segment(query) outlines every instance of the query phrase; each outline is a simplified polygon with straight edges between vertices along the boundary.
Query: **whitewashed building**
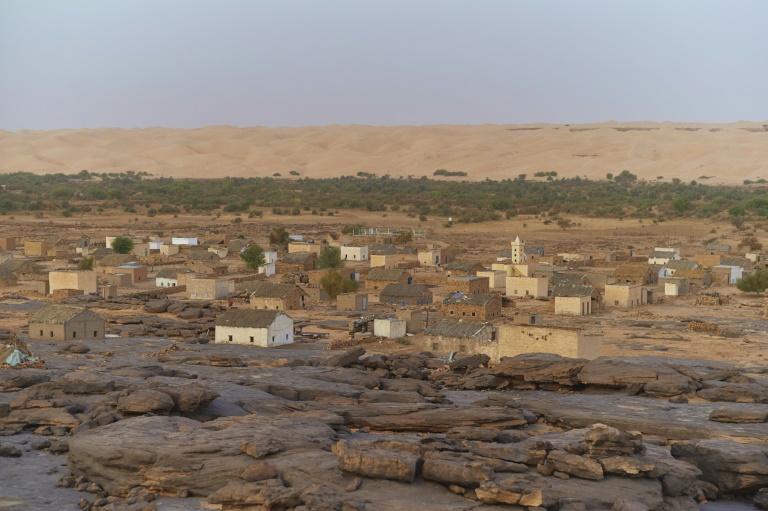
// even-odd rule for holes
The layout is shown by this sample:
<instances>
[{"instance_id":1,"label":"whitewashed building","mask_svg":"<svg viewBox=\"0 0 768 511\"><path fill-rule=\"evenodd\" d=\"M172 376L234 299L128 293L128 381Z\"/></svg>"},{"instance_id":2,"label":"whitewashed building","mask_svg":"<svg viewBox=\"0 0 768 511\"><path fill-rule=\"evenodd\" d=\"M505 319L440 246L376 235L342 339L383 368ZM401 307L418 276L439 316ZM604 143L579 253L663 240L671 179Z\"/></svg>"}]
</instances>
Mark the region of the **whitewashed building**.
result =
<instances>
[{"instance_id":1,"label":"whitewashed building","mask_svg":"<svg viewBox=\"0 0 768 511\"><path fill-rule=\"evenodd\" d=\"M374 319L374 335L379 337L394 338L404 337L406 334L406 319L389 318L384 319Z\"/></svg>"},{"instance_id":2,"label":"whitewashed building","mask_svg":"<svg viewBox=\"0 0 768 511\"><path fill-rule=\"evenodd\" d=\"M352 261L365 261L369 260L369 250L367 246L341 246L340 251L340 256L343 261L347 260Z\"/></svg>"},{"instance_id":3,"label":"whitewashed building","mask_svg":"<svg viewBox=\"0 0 768 511\"><path fill-rule=\"evenodd\" d=\"M198 245L198 238L194 237L172 237L172 245L185 245L194 246Z\"/></svg>"},{"instance_id":4,"label":"whitewashed building","mask_svg":"<svg viewBox=\"0 0 768 511\"><path fill-rule=\"evenodd\" d=\"M215 333L215 343L223 343L242 344L263 347L270 347L293 343L293 319L283 311L275 310L231 309L224 313L216 320Z\"/></svg>"}]
</instances>

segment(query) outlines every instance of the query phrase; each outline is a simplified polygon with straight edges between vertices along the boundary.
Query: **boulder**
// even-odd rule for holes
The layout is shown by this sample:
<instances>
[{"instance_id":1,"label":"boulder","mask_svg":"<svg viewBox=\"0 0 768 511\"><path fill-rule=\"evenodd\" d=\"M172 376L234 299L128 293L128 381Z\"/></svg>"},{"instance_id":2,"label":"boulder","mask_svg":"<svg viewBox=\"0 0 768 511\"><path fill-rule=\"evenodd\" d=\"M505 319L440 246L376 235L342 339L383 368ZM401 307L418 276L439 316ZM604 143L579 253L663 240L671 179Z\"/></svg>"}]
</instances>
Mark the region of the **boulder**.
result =
<instances>
[{"instance_id":1,"label":"boulder","mask_svg":"<svg viewBox=\"0 0 768 511\"><path fill-rule=\"evenodd\" d=\"M550 451L546 459L546 463L552 465L555 470L561 472L585 479L600 480L604 478L603 468L600 463L586 457L576 455L561 451Z\"/></svg>"},{"instance_id":2,"label":"boulder","mask_svg":"<svg viewBox=\"0 0 768 511\"><path fill-rule=\"evenodd\" d=\"M756 508L763 510L768 510L768 487L759 490L755 496L753 502Z\"/></svg>"},{"instance_id":3,"label":"boulder","mask_svg":"<svg viewBox=\"0 0 768 511\"><path fill-rule=\"evenodd\" d=\"M669 397L698 389L698 383L676 370L670 365L662 362L644 359L600 357L587 363L578 375L579 381L584 384L614 388L624 388L629 385L639 383L645 385L645 392L651 395Z\"/></svg>"},{"instance_id":4,"label":"boulder","mask_svg":"<svg viewBox=\"0 0 768 511\"><path fill-rule=\"evenodd\" d=\"M705 383L704 388L697 392L698 397L711 401L742 403L755 403L768 404L768 387L759 383L729 383L714 385Z\"/></svg>"},{"instance_id":5,"label":"boulder","mask_svg":"<svg viewBox=\"0 0 768 511\"><path fill-rule=\"evenodd\" d=\"M143 307L145 312L154 313L162 313L166 312L171 304L171 300L149 300Z\"/></svg>"},{"instance_id":6,"label":"boulder","mask_svg":"<svg viewBox=\"0 0 768 511\"><path fill-rule=\"evenodd\" d=\"M174 400L166 393L151 389L144 388L133 391L127 390L122 392L118 398L117 406L117 410L122 413L133 414L143 414L147 413L164 414L169 413L174 406Z\"/></svg>"},{"instance_id":7,"label":"boulder","mask_svg":"<svg viewBox=\"0 0 768 511\"><path fill-rule=\"evenodd\" d=\"M756 407L722 408L712 410L709 415L709 420L712 421L727 423L759 423L768 422L768 407Z\"/></svg>"},{"instance_id":8,"label":"boulder","mask_svg":"<svg viewBox=\"0 0 768 511\"><path fill-rule=\"evenodd\" d=\"M579 384L577 376L586 364L588 360L568 358L553 354L533 353L509 357L503 357L499 363L493 366L492 373L498 376L519 379L529 382L540 383L554 383L566 386L574 386Z\"/></svg>"},{"instance_id":9,"label":"boulder","mask_svg":"<svg viewBox=\"0 0 768 511\"><path fill-rule=\"evenodd\" d=\"M366 353L365 349L361 347L358 347L347 350L340 354L335 355L320 363L321 366L334 367L344 367L357 362L360 357Z\"/></svg>"},{"instance_id":10,"label":"boulder","mask_svg":"<svg viewBox=\"0 0 768 511\"><path fill-rule=\"evenodd\" d=\"M367 477L392 480L413 483L421 464L421 457L416 454L404 451L379 449L357 446L345 440L340 440L334 447L334 452L338 457L338 468L343 471Z\"/></svg>"},{"instance_id":11,"label":"boulder","mask_svg":"<svg viewBox=\"0 0 768 511\"><path fill-rule=\"evenodd\" d=\"M743 444L728 440L697 440L678 442L672 445L671 453L674 457L686 460L699 468L702 473L702 479L715 485L721 491L725 493L746 492L753 492L768 485L768 447L759 445Z\"/></svg>"},{"instance_id":12,"label":"boulder","mask_svg":"<svg viewBox=\"0 0 768 511\"><path fill-rule=\"evenodd\" d=\"M481 483L493 479L494 471L479 461L473 461L471 456L452 455L447 453L426 452L422 469L422 478L449 485L453 484L466 488L477 488Z\"/></svg>"}]
</instances>

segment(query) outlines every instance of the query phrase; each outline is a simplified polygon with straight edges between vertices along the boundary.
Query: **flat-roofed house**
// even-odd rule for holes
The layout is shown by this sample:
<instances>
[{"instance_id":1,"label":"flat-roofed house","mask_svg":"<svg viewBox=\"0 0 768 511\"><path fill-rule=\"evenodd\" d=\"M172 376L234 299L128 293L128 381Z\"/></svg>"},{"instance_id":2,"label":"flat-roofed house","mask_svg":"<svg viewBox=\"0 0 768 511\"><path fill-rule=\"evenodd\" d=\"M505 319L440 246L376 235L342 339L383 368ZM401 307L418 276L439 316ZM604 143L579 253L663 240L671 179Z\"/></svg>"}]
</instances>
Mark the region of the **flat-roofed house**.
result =
<instances>
[{"instance_id":1,"label":"flat-roofed house","mask_svg":"<svg viewBox=\"0 0 768 511\"><path fill-rule=\"evenodd\" d=\"M441 307L441 311L445 316L458 319L465 318L469 318L486 321L500 317L502 308L502 299L500 295L491 293L483 294L471 294L457 293L443 300Z\"/></svg>"},{"instance_id":2,"label":"flat-roofed house","mask_svg":"<svg viewBox=\"0 0 768 511\"><path fill-rule=\"evenodd\" d=\"M387 268L375 267L377 268L372 268L365 278L365 286L366 290L373 291L381 290L390 284L410 284L412 280L411 274L404 270L400 269L385 269Z\"/></svg>"},{"instance_id":3,"label":"flat-roofed house","mask_svg":"<svg viewBox=\"0 0 768 511\"><path fill-rule=\"evenodd\" d=\"M460 321L454 320L439 320L431 324L424 332L424 349L433 353L444 354L454 352L461 354L469 354L482 353L491 356L497 349L496 336L496 331L492 324L486 322L467 320Z\"/></svg>"},{"instance_id":4,"label":"flat-roofed house","mask_svg":"<svg viewBox=\"0 0 768 511\"><path fill-rule=\"evenodd\" d=\"M226 344L239 344L263 347L270 347L293 343L294 336L293 319L283 311L279 310L229 309L217 318L215 325L215 342Z\"/></svg>"},{"instance_id":5,"label":"flat-roofed house","mask_svg":"<svg viewBox=\"0 0 768 511\"><path fill-rule=\"evenodd\" d=\"M416 284L388 284L381 292L379 298L380 303L387 303L393 305L399 305L403 306L408 305L414 306L431 304L433 299L433 294L431 290L424 285Z\"/></svg>"}]
</instances>

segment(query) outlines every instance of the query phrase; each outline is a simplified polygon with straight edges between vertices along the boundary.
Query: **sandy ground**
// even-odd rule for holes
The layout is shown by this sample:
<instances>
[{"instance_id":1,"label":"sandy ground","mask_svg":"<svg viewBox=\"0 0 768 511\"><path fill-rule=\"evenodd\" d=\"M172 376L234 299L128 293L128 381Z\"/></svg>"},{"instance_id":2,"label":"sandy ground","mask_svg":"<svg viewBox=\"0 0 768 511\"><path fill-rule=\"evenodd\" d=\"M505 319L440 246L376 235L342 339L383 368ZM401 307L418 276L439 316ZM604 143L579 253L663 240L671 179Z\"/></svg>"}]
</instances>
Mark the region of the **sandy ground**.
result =
<instances>
[{"instance_id":1,"label":"sandy ground","mask_svg":"<svg viewBox=\"0 0 768 511\"><path fill-rule=\"evenodd\" d=\"M515 125L339 126L280 128L214 126L187 130L159 128L137 129L89 129L9 132L0 130L0 172L26 171L40 173L56 172L75 173L83 169L99 172L146 171L156 175L180 177L271 176L277 171L287 178L293 169L302 177L335 177L363 171L396 176L431 176L436 169L467 172L470 180L513 178L524 172L532 179L535 172L557 171L559 176L604 179L607 172L618 173L626 168L644 179L678 179L739 184L745 179L768 178L768 134L763 123L698 124L692 123L607 123L578 125Z\"/></svg>"}]
</instances>

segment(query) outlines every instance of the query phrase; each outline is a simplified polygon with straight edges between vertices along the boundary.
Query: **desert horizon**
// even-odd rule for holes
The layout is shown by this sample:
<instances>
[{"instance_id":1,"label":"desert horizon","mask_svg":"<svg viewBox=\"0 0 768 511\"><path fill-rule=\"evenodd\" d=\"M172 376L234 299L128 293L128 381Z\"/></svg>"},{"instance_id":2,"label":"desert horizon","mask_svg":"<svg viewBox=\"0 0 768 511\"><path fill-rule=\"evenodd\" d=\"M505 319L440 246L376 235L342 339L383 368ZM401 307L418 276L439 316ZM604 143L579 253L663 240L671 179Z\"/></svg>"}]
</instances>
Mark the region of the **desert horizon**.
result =
<instances>
[{"instance_id":1,"label":"desert horizon","mask_svg":"<svg viewBox=\"0 0 768 511\"><path fill-rule=\"evenodd\" d=\"M431 177L436 169L467 173L467 176L445 178L472 180L516 178L521 173L533 179L536 172L557 172L557 176L601 179L626 169L647 180L680 178L685 181L704 179L709 183L735 184L768 177L768 122L700 123L664 122L614 122L571 124L510 124L394 126L342 125L292 127L250 127L214 126L186 129L157 127L0 131L0 173L23 171L38 173L76 173L84 169L97 172L143 171L161 177L267 177L278 173L283 177L331 178L365 172L394 177Z\"/></svg>"}]
</instances>

